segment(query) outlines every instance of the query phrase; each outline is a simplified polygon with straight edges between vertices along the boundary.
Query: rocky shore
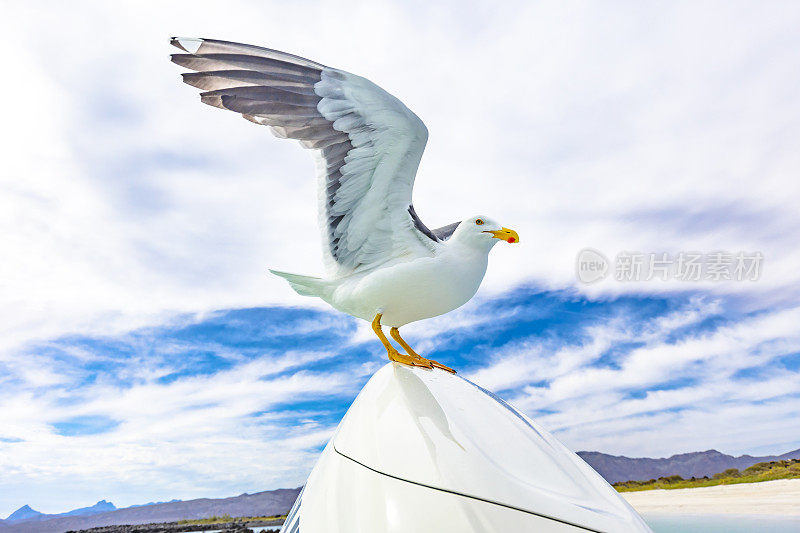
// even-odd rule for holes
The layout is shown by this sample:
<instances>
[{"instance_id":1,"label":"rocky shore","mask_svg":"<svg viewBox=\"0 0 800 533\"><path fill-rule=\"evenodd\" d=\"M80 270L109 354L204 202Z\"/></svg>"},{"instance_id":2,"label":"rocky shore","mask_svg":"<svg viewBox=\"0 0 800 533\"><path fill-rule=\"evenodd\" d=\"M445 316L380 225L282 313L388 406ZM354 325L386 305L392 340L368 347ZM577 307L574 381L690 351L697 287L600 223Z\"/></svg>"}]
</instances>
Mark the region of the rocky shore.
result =
<instances>
[{"instance_id":1,"label":"rocky shore","mask_svg":"<svg viewBox=\"0 0 800 533\"><path fill-rule=\"evenodd\" d=\"M224 533L253 533L253 528L257 528L282 525L282 520L271 520L269 521L251 521L247 522L235 521L223 523L193 524L184 524L175 522L169 523L156 523L132 525L113 525L66 532L70 533L177 533L201 531L220 531ZM277 526L274 530L266 529L263 533L279 533Z\"/></svg>"}]
</instances>

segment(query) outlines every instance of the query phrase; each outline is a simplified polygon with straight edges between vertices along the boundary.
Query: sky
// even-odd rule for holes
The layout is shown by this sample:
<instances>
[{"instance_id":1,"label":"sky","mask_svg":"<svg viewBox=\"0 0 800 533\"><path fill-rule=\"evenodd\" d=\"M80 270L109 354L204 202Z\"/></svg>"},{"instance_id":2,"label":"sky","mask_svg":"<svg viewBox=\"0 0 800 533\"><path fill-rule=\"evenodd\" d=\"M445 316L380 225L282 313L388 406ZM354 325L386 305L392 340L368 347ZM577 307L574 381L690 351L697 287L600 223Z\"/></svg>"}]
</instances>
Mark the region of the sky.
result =
<instances>
[{"instance_id":1,"label":"sky","mask_svg":"<svg viewBox=\"0 0 800 533\"><path fill-rule=\"evenodd\" d=\"M0 518L26 503L42 512L62 512L108 498L119 507L153 501L225 496L300 485L357 392L386 359L366 324L298 295L266 268L321 275L313 159L294 142L276 140L268 130L199 103L196 90L181 83L180 68L169 62L169 35L220 38L284 50L368 77L403 101L424 120L431 134L414 189L415 209L430 228L481 213L519 231L521 244L495 246L483 287L472 301L455 312L403 328L410 343L528 413L572 449L655 457L714 448L730 454L779 454L800 447L800 185L800 5L793 2L502 2L225 2L1 2L0 38L5 54L0 169ZM663 257L697 255L705 260L702 279L625 279L625 258ZM713 279L709 270L717 254L762 258L745 279ZM607 278L584 284L575 260L585 248L599 252L607 262Z\"/></svg>"}]
</instances>

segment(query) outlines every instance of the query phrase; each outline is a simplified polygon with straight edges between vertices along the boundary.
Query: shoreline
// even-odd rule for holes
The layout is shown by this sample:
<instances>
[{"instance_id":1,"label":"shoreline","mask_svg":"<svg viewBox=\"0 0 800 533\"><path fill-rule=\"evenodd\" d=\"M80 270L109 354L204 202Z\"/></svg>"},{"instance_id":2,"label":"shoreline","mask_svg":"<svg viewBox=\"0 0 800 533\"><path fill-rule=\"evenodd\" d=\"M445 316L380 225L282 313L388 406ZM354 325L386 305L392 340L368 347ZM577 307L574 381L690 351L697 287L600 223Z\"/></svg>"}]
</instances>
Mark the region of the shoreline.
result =
<instances>
[{"instance_id":1,"label":"shoreline","mask_svg":"<svg viewBox=\"0 0 800 533\"><path fill-rule=\"evenodd\" d=\"M264 533L277 533L284 522L283 519L271 520L239 520L235 519L227 522L214 522L198 524L189 524L178 522L171 522L136 524L125 524L102 526L85 529L67 531L66 533L174 533L216 531L223 533L253 533L253 528L276 528L264 530Z\"/></svg>"},{"instance_id":2,"label":"shoreline","mask_svg":"<svg viewBox=\"0 0 800 533\"><path fill-rule=\"evenodd\" d=\"M651 515L689 514L700 515L758 515L780 517L800 517L800 479L783 479L780 480L678 489L660 489L625 492L620 493L639 513Z\"/></svg>"}]
</instances>

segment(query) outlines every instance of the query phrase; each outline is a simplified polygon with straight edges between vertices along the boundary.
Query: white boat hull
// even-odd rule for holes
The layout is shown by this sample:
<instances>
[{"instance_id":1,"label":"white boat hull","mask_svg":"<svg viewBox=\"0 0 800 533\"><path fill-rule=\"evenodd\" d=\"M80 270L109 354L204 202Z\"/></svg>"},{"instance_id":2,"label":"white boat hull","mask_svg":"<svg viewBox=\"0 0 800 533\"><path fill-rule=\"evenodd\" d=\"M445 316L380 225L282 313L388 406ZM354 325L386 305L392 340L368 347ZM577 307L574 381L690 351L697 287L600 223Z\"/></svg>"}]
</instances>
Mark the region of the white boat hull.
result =
<instances>
[{"instance_id":1,"label":"white boat hull","mask_svg":"<svg viewBox=\"0 0 800 533\"><path fill-rule=\"evenodd\" d=\"M581 459L542 428L498 398L463 378L438 370L430 370L390 364L378 371L359 394L319 459L285 525L283 533L441 533L578 532L637 533L651 530L619 494Z\"/></svg>"}]
</instances>

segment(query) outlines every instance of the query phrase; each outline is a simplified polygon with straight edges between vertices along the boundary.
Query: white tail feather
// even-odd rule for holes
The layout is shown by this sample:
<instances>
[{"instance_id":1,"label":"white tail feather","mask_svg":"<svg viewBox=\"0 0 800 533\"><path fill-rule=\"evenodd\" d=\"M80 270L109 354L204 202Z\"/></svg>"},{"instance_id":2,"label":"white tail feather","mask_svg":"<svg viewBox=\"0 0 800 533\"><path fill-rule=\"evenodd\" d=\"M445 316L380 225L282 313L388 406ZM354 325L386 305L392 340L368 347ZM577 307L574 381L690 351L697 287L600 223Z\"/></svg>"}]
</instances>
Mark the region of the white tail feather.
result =
<instances>
[{"instance_id":1,"label":"white tail feather","mask_svg":"<svg viewBox=\"0 0 800 533\"><path fill-rule=\"evenodd\" d=\"M325 280L317 277L307 276L269 269L271 273L283 278L287 280L292 288L299 294L305 296L314 296L323 298L327 295L328 289L328 285Z\"/></svg>"}]
</instances>

